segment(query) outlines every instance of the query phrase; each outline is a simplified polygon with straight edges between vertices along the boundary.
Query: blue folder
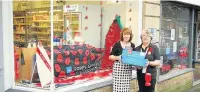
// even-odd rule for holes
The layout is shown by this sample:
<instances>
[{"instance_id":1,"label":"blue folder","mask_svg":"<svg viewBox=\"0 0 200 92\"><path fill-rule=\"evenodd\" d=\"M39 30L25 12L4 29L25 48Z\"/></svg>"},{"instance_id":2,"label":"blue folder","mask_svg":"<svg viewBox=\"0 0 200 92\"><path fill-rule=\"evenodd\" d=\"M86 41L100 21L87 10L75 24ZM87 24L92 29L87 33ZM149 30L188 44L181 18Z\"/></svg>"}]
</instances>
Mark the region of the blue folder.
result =
<instances>
[{"instance_id":1,"label":"blue folder","mask_svg":"<svg viewBox=\"0 0 200 92\"><path fill-rule=\"evenodd\" d=\"M145 58L145 53L141 52L134 51L133 50L131 54L129 54L127 49L124 49L122 52L122 63L131 65L144 67L146 65L147 61Z\"/></svg>"}]
</instances>

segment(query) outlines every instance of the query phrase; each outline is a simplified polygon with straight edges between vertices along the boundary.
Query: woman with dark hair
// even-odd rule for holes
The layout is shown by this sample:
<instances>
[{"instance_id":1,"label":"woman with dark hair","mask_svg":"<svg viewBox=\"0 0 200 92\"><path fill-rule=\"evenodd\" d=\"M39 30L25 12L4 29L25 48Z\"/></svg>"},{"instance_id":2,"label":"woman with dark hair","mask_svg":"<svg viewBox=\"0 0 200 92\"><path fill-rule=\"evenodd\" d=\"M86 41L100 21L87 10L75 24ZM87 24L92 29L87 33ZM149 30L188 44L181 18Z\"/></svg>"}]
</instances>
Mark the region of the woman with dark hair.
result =
<instances>
[{"instance_id":1,"label":"woman with dark hair","mask_svg":"<svg viewBox=\"0 0 200 92\"><path fill-rule=\"evenodd\" d=\"M148 60L146 68L137 67L137 77L139 88L139 92L155 92L155 88L157 73L156 66L159 66L160 64L160 55L158 47L155 45L151 44L152 37L150 33L146 30L144 30L141 35L142 44L137 47L136 46L136 51L142 52L146 53L146 57L144 57ZM145 79L148 79L147 78L147 76L152 76L151 77L149 77L150 86ZM145 74L148 74L147 73L151 75L147 75ZM146 78L144 77L146 76ZM146 72L143 72L144 71Z\"/></svg>"},{"instance_id":2,"label":"woman with dark hair","mask_svg":"<svg viewBox=\"0 0 200 92\"><path fill-rule=\"evenodd\" d=\"M113 70L113 92L130 92L130 82L132 74L131 66L126 64L123 64L121 61L121 57L122 51L124 48L128 48L133 50L135 49L135 45L131 42L132 40L133 35L131 29L127 28L125 28L121 30L120 39L121 37L120 41L116 42L113 47L111 52L109 58L111 61L114 61Z\"/></svg>"}]
</instances>

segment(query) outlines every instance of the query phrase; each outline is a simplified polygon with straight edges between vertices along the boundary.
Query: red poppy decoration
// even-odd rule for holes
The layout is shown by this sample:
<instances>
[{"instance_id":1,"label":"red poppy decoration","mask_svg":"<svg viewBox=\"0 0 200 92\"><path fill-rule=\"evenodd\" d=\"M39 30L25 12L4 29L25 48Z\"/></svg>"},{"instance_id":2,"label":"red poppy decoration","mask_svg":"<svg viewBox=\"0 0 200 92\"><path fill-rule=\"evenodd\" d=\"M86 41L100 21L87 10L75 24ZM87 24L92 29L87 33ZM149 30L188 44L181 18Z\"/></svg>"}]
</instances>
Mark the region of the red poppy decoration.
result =
<instances>
[{"instance_id":1,"label":"red poppy decoration","mask_svg":"<svg viewBox=\"0 0 200 92\"><path fill-rule=\"evenodd\" d=\"M100 48L96 48L96 51L99 52L100 52Z\"/></svg>"},{"instance_id":2,"label":"red poppy decoration","mask_svg":"<svg viewBox=\"0 0 200 92\"><path fill-rule=\"evenodd\" d=\"M100 14L101 19L103 16L103 14Z\"/></svg>"},{"instance_id":3,"label":"red poppy decoration","mask_svg":"<svg viewBox=\"0 0 200 92\"><path fill-rule=\"evenodd\" d=\"M148 52L152 52L153 48L152 50L152 46L151 48L150 46Z\"/></svg>"},{"instance_id":4,"label":"red poppy decoration","mask_svg":"<svg viewBox=\"0 0 200 92\"><path fill-rule=\"evenodd\" d=\"M70 73L70 76L74 76L75 74L74 70L73 72L72 70Z\"/></svg>"},{"instance_id":5,"label":"red poppy decoration","mask_svg":"<svg viewBox=\"0 0 200 92\"><path fill-rule=\"evenodd\" d=\"M99 27L103 26L102 25L101 22L98 26Z\"/></svg>"},{"instance_id":6,"label":"red poppy decoration","mask_svg":"<svg viewBox=\"0 0 200 92\"><path fill-rule=\"evenodd\" d=\"M70 64L70 58L69 57L65 59L65 64L68 65Z\"/></svg>"},{"instance_id":7,"label":"red poppy decoration","mask_svg":"<svg viewBox=\"0 0 200 92\"><path fill-rule=\"evenodd\" d=\"M71 55L75 55L73 56L77 55L77 51L69 51L73 54Z\"/></svg>"},{"instance_id":8,"label":"red poppy decoration","mask_svg":"<svg viewBox=\"0 0 200 92\"><path fill-rule=\"evenodd\" d=\"M85 29L86 30L89 28L86 26Z\"/></svg>"},{"instance_id":9,"label":"red poppy decoration","mask_svg":"<svg viewBox=\"0 0 200 92\"><path fill-rule=\"evenodd\" d=\"M56 72L60 72L61 70L60 66L58 65L60 64L55 64L55 68Z\"/></svg>"},{"instance_id":10,"label":"red poppy decoration","mask_svg":"<svg viewBox=\"0 0 200 92\"><path fill-rule=\"evenodd\" d=\"M86 12L88 9L88 7L86 7Z\"/></svg>"},{"instance_id":11,"label":"red poppy decoration","mask_svg":"<svg viewBox=\"0 0 200 92\"><path fill-rule=\"evenodd\" d=\"M71 53L69 51L63 51L66 56L67 56Z\"/></svg>"},{"instance_id":12,"label":"red poppy decoration","mask_svg":"<svg viewBox=\"0 0 200 92\"><path fill-rule=\"evenodd\" d=\"M61 71L59 75L59 77L65 77L65 72L63 71Z\"/></svg>"},{"instance_id":13,"label":"red poppy decoration","mask_svg":"<svg viewBox=\"0 0 200 92\"><path fill-rule=\"evenodd\" d=\"M75 58L75 65L79 65L80 63L78 58Z\"/></svg>"},{"instance_id":14,"label":"red poppy decoration","mask_svg":"<svg viewBox=\"0 0 200 92\"><path fill-rule=\"evenodd\" d=\"M57 62L61 63L63 61L63 57L62 54L58 54L57 57Z\"/></svg>"},{"instance_id":15,"label":"red poppy decoration","mask_svg":"<svg viewBox=\"0 0 200 92\"><path fill-rule=\"evenodd\" d=\"M95 56L92 52L92 54L90 54L90 58L92 62L95 58Z\"/></svg>"},{"instance_id":16,"label":"red poppy decoration","mask_svg":"<svg viewBox=\"0 0 200 92\"><path fill-rule=\"evenodd\" d=\"M88 63L87 58L88 57L84 57L83 60L83 64L87 64Z\"/></svg>"},{"instance_id":17,"label":"red poppy decoration","mask_svg":"<svg viewBox=\"0 0 200 92\"><path fill-rule=\"evenodd\" d=\"M89 49L93 48L93 46L87 44L86 47Z\"/></svg>"},{"instance_id":18,"label":"red poppy decoration","mask_svg":"<svg viewBox=\"0 0 200 92\"><path fill-rule=\"evenodd\" d=\"M71 45L70 46L71 49L75 49L75 46Z\"/></svg>"},{"instance_id":19,"label":"red poppy decoration","mask_svg":"<svg viewBox=\"0 0 200 92\"><path fill-rule=\"evenodd\" d=\"M55 49L54 48L54 53L58 54L61 53L59 50Z\"/></svg>"},{"instance_id":20,"label":"red poppy decoration","mask_svg":"<svg viewBox=\"0 0 200 92\"><path fill-rule=\"evenodd\" d=\"M85 52L85 56L89 56L89 50L86 50Z\"/></svg>"},{"instance_id":21,"label":"red poppy decoration","mask_svg":"<svg viewBox=\"0 0 200 92\"><path fill-rule=\"evenodd\" d=\"M101 49L102 52L105 52L105 49Z\"/></svg>"},{"instance_id":22,"label":"red poppy decoration","mask_svg":"<svg viewBox=\"0 0 200 92\"><path fill-rule=\"evenodd\" d=\"M78 49L79 54L82 55L83 51L80 49Z\"/></svg>"},{"instance_id":23,"label":"red poppy decoration","mask_svg":"<svg viewBox=\"0 0 200 92\"><path fill-rule=\"evenodd\" d=\"M101 54L97 54L97 58L98 56L97 60L99 61L101 57Z\"/></svg>"},{"instance_id":24,"label":"red poppy decoration","mask_svg":"<svg viewBox=\"0 0 200 92\"><path fill-rule=\"evenodd\" d=\"M85 19L88 19L88 16L85 16Z\"/></svg>"}]
</instances>

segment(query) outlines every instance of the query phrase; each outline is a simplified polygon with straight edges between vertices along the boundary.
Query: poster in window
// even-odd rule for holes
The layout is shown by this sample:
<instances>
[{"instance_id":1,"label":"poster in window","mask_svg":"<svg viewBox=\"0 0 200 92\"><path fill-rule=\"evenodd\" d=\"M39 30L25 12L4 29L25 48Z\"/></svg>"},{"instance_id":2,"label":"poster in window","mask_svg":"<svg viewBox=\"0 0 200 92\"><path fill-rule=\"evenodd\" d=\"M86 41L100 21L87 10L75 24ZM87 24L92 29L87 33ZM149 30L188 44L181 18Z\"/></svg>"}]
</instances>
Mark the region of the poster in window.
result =
<instances>
[{"instance_id":1,"label":"poster in window","mask_svg":"<svg viewBox=\"0 0 200 92\"><path fill-rule=\"evenodd\" d=\"M171 40L175 40L175 29L171 29Z\"/></svg>"},{"instance_id":2,"label":"poster in window","mask_svg":"<svg viewBox=\"0 0 200 92\"><path fill-rule=\"evenodd\" d=\"M177 42L173 42L173 52L177 52Z\"/></svg>"},{"instance_id":3,"label":"poster in window","mask_svg":"<svg viewBox=\"0 0 200 92\"><path fill-rule=\"evenodd\" d=\"M183 31L181 26L180 28L179 26L179 38L182 38L183 37L182 32Z\"/></svg>"}]
</instances>

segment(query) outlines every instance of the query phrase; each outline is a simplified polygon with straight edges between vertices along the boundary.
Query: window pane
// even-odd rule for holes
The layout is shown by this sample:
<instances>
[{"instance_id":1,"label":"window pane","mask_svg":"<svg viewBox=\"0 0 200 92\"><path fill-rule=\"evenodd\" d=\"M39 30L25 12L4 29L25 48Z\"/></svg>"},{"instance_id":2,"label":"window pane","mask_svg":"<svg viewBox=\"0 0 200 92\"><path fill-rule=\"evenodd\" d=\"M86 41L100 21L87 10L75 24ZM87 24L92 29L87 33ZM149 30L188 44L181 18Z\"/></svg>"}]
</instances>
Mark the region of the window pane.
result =
<instances>
[{"instance_id":1,"label":"window pane","mask_svg":"<svg viewBox=\"0 0 200 92\"><path fill-rule=\"evenodd\" d=\"M163 62L164 64L162 68L161 69L161 74L164 74L170 71L171 70L180 69L184 69L188 67L188 62L189 64L188 57L189 38L189 30L190 16L190 12L189 8L185 8L180 6L175 5L177 4L171 3L163 2L162 11L162 16L163 16L161 24L160 39L160 48L161 54L163 57Z\"/></svg>"},{"instance_id":2,"label":"window pane","mask_svg":"<svg viewBox=\"0 0 200 92\"><path fill-rule=\"evenodd\" d=\"M44 87L44 89L49 89L49 84L51 77L51 73L47 66L50 65L50 58L47 56L50 56L50 53L46 53L45 51L47 50L47 52L51 49L46 49L47 48L51 45L50 40L50 1L44 0L46 1L29 1L23 0L25 1L13 1L13 27L14 31L13 37L14 35L15 62L14 60L15 66L15 81L17 86L23 86L33 88L40 88ZM45 49L41 47L37 51L36 48L36 47L39 41L41 44ZM41 58L41 55L39 55L39 50L45 58ZM43 62L46 60L47 63Z\"/></svg>"}]
</instances>

